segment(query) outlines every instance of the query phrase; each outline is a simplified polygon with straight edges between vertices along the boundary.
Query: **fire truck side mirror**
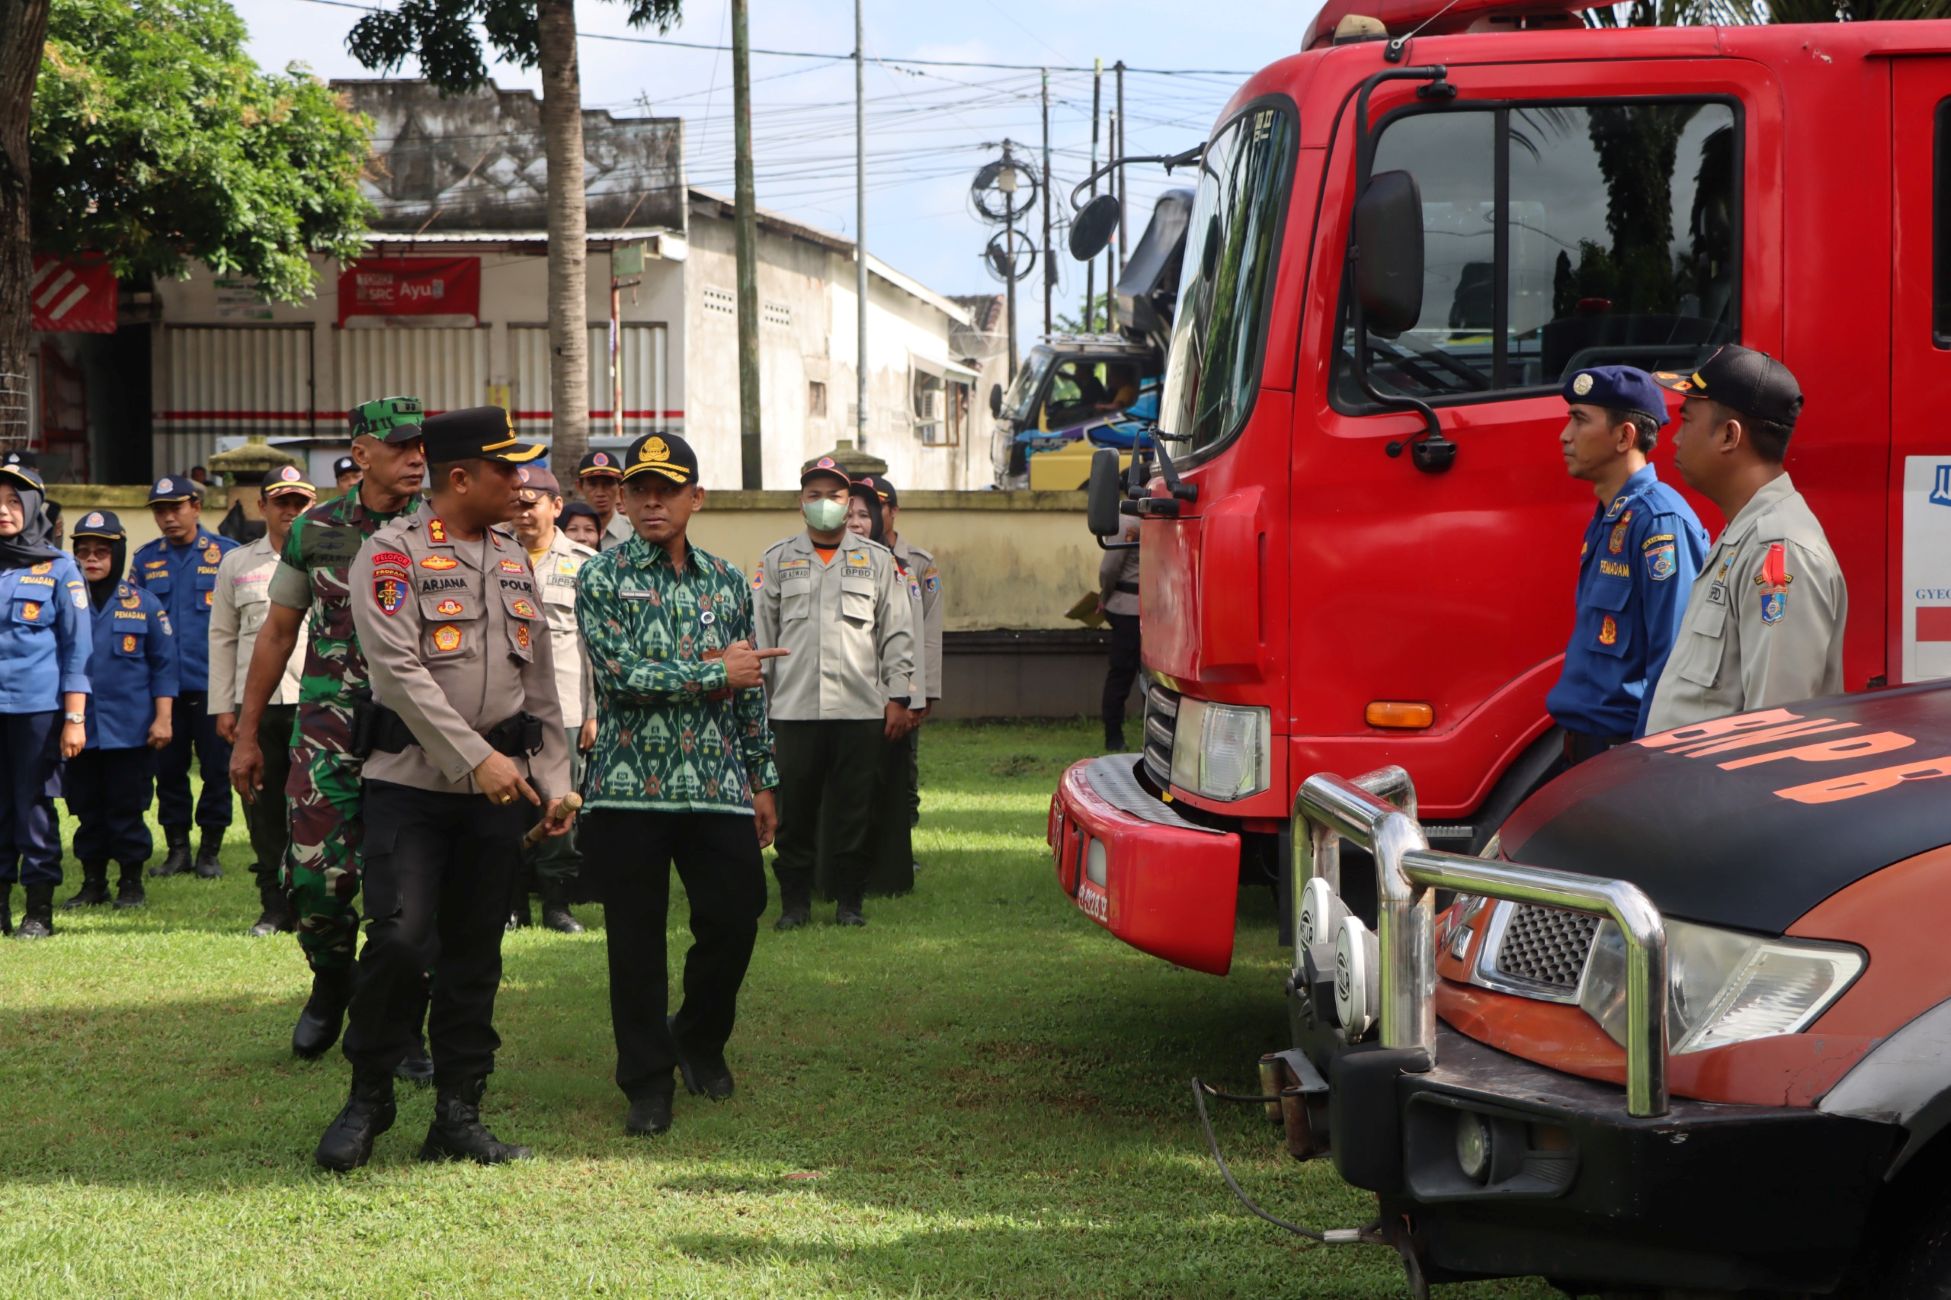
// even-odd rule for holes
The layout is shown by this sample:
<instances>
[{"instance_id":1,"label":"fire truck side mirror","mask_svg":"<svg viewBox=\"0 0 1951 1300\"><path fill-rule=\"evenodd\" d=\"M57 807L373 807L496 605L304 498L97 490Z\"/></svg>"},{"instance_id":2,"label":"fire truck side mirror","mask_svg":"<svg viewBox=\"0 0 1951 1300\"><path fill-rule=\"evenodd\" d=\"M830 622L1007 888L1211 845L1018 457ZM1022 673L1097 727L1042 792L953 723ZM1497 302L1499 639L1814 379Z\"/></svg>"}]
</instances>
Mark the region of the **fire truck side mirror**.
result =
<instances>
[{"instance_id":1,"label":"fire truck side mirror","mask_svg":"<svg viewBox=\"0 0 1951 1300\"><path fill-rule=\"evenodd\" d=\"M1092 457L1087 493L1087 524L1091 533L1100 538L1116 537L1124 526L1119 507L1124 495L1120 480L1119 452L1111 448L1099 448Z\"/></svg>"},{"instance_id":2,"label":"fire truck side mirror","mask_svg":"<svg viewBox=\"0 0 1951 1300\"><path fill-rule=\"evenodd\" d=\"M1070 251L1076 260L1089 262L1105 249L1116 231L1122 205L1114 194L1106 193L1098 195L1085 204L1072 221L1068 241Z\"/></svg>"},{"instance_id":3,"label":"fire truck side mirror","mask_svg":"<svg viewBox=\"0 0 1951 1300\"><path fill-rule=\"evenodd\" d=\"M988 402L992 418L1000 418L1002 410L1002 401L1003 393L1001 384L997 383L990 386Z\"/></svg>"},{"instance_id":4,"label":"fire truck side mirror","mask_svg":"<svg viewBox=\"0 0 1951 1300\"><path fill-rule=\"evenodd\" d=\"M1415 325L1421 316L1424 281L1423 215L1418 184L1410 173L1398 170L1374 174L1356 205L1354 215L1356 261L1353 274L1366 328L1375 334L1392 339Z\"/></svg>"}]
</instances>

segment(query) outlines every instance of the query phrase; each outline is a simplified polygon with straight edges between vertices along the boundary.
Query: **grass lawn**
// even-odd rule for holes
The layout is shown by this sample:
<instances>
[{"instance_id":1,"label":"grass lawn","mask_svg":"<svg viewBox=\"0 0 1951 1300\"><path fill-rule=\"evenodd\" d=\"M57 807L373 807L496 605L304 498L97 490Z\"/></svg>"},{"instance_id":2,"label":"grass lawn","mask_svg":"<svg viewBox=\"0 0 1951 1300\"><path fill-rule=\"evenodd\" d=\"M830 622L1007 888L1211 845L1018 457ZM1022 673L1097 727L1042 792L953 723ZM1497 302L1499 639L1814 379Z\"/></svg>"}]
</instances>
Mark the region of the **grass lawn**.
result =
<instances>
[{"instance_id":1,"label":"grass lawn","mask_svg":"<svg viewBox=\"0 0 1951 1300\"><path fill-rule=\"evenodd\" d=\"M1252 1091L1252 1062L1283 1033L1271 901L1252 895L1231 978L1183 973L1112 941L1057 894L1042 839L1048 795L1063 765L1093 750L1095 726L933 725L923 737L922 873L914 896L869 903L869 928L773 934L769 906L729 1054L740 1093L722 1106L680 1095L673 1131L649 1142L624 1137L613 1070L600 907L579 909L591 932L575 938L528 930L509 937L497 1025L505 1041L485 1106L491 1128L538 1151L536 1161L497 1169L421 1165L412 1160L433 1108L431 1092L402 1087L399 1119L368 1168L341 1179L315 1170L310 1151L347 1089L343 1057L308 1064L290 1057L287 1036L309 982L293 939L244 936L257 908L241 821L233 827L222 881L153 881L146 911L58 913L56 939L0 949L0 1295L116 1295L1063 1295L1380 1297L1404 1294L1394 1255L1374 1248L1314 1248L1249 1217L1226 1191L1203 1149L1185 1084L1194 1073ZM1321 1228L1364 1223L1371 1201L1340 1186L1328 1165L1291 1162L1256 1109L1222 1108L1219 1135L1245 1186L1277 1214ZM1448 1297L1547 1296L1542 1283L1441 1288ZM673 956L687 940L681 901L672 914Z\"/></svg>"}]
</instances>

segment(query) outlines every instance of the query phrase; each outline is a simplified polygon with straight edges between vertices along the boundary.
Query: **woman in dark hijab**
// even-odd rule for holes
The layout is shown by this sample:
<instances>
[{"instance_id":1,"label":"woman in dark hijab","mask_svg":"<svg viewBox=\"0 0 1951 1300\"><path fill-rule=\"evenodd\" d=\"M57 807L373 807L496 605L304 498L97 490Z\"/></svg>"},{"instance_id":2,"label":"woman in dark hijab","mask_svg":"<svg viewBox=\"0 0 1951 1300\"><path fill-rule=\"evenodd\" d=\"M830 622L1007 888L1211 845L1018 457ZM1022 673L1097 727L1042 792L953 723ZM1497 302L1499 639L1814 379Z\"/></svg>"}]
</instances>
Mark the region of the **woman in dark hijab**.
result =
<instances>
[{"instance_id":1,"label":"woman in dark hijab","mask_svg":"<svg viewBox=\"0 0 1951 1300\"><path fill-rule=\"evenodd\" d=\"M61 848L49 793L60 762L80 752L84 745L92 640L87 587L73 559L50 544L52 529L45 511L45 492L38 474L24 465L0 465L0 934L11 929L11 893L16 877L24 887L27 908L16 938L42 938L53 934L52 899L61 878Z\"/></svg>"}]
</instances>

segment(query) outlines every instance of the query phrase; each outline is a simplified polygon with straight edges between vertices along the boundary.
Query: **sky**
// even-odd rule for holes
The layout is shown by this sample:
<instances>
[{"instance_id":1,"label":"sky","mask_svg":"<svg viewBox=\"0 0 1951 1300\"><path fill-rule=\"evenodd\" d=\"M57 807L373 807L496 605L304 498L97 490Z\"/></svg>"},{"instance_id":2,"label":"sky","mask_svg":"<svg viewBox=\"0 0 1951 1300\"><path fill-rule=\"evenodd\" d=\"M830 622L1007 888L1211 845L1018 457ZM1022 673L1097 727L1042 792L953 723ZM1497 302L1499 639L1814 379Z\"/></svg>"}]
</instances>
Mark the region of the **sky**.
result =
<instances>
[{"instance_id":1,"label":"sky","mask_svg":"<svg viewBox=\"0 0 1951 1300\"><path fill-rule=\"evenodd\" d=\"M868 175L867 247L876 256L945 295L1000 292L981 255L998 228L972 215L969 190L978 168L1000 156L1004 139L1028 147L1040 170L1040 73L977 67L917 67L898 60L919 59L1082 68L1050 74L1052 164L1061 221L1071 187L1088 172L1092 129L1093 59L1103 59L1105 109L1113 103L1112 63L1127 64L1125 82L1127 154L1176 153L1201 140L1244 75L1295 50L1316 4L1267 5L1249 0L1212 0L1199 7L1155 0L958 0L954 5L866 0L864 13ZM850 238L855 234L854 68L850 58L810 59L755 53L752 60L755 185L759 204ZM733 188L732 60L726 51L644 43L658 33L628 27L623 4L585 0L578 5L583 106L629 115L683 116L689 182L730 195ZM251 31L251 53L267 69L300 62L322 77L373 76L344 50L357 10L311 0L232 0ZM749 7L752 48L851 55L854 11L845 0L758 0ZM683 19L667 39L707 46L730 45L730 0L686 0ZM1128 174L1134 244L1156 193L1176 183L1156 167L1133 167ZM1080 312L1084 295L1083 268L1064 251L1059 230L1057 314ZM1024 344L1042 329L1041 275L1034 271L1019 286L1018 322ZM492 63L496 84L541 89L535 71ZM417 75L411 62L394 75ZM1040 239L1041 212L1030 215Z\"/></svg>"}]
</instances>

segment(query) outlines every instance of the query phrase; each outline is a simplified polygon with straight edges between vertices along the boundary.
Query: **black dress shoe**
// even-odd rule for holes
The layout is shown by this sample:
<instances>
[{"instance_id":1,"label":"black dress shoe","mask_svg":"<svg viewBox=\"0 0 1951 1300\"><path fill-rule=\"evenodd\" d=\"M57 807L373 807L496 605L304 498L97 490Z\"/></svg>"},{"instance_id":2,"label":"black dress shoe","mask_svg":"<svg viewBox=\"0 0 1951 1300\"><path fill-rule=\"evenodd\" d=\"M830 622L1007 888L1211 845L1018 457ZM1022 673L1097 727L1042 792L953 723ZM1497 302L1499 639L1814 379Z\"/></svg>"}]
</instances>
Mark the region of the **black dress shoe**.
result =
<instances>
[{"instance_id":1,"label":"black dress shoe","mask_svg":"<svg viewBox=\"0 0 1951 1300\"><path fill-rule=\"evenodd\" d=\"M798 929L810 923L810 905L800 904L785 906L775 923L773 929L783 932Z\"/></svg>"},{"instance_id":2,"label":"black dress shoe","mask_svg":"<svg viewBox=\"0 0 1951 1300\"><path fill-rule=\"evenodd\" d=\"M541 914L541 925L545 928L558 933L569 934L579 934L584 932L585 928L572 914L567 904L545 902Z\"/></svg>"},{"instance_id":3,"label":"black dress shoe","mask_svg":"<svg viewBox=\"0 0 1951 1300\"><path fill-rule=\"evenodd\" d=\"M120 867L120 877L113 905L119 909L137 908L146 905L146 891L142 882L142 868L140 863L123 863Z\"/></svg>"},{"instance_id":4,"label":"black dress shoe","mask_svg":"<svg viewBox=\"0 0 1951 1300\"><path fill-rule=\"evenodd\" d=\"M835 925L848 927L864 927L867 923L860 904L839 903L836 908Z\"/></svg>"},{"instance_id":5,"label":"black dress shoe","mask_svg":"<svg viewBox=\"0 0 1951 1300\"><path fill-rule=\"evenodd\" d=\"M694 1056L679 1048L679 1068L687 1091L693 1095L704 1095L714 1102L731 1099L735 1090L735 1081L721 1054L714 1057Z\"/></svg>"},{"instance_id":6,"label":"black dress shoe","mask_svg":"<svg viewBox=\"0 0 1951 1300\"><path fill-rule=\"evenodd\" d=\"M107 862L103 862L82 864L84 879L82 888L62 905L64 909L107 904L110 898L107 882Z\"/></svg>"},{"instance_id":7,"label":"black dress shoe","mask_svg":"<svg viewBox=\"0 0 1951 1300\"><path fill-rule=\"evenodd\" d=\"M429 1085L434 1080L434 1065L423 1043L417 1042L394 1069L394 1078L421 1086Z\"/></svg>"},{"instance_id":8,"label":"black dress shoe","mask_svg":"<svg viewBox=\"0 0 1951 1300\"><path fill-rule=\"evenodd\" d=\"M672 1124L672 1092L663 1091L632 1099L625 1120L624 1126L626 1134L639 1137L659 1135L667 1131Z\"/></svg>"},{"instance_id":9,"label":"black dress shoe","mask_svg":"<svg viewBox=\"0 0 1951 1300\"><path fill-rule=\"evenodd\" d=\"M305 1059L315 1059L321 1056L337 1041L352 991L352 971L316 971L311 995L293 1031L292 1048L295 1055Z\"/></svg>"},{"instance_id":10,"label":"black dress shoe","mask_svg":"<svg viewBox=\"0 0 1951 1300\"><path fill-rule=\"evenodd\" d=\"M201 837L199 848L193 867L195 875L203 879L218 879L222 874L219 862L219 853L224 833L221 829L204 831Z\"/></svg>"},{"instance_id":11,"label":"black dress shoe","mask_svg":"<svg viewBox=\"0 0 1951 1300\"><path fill-rule=\"evenodd\" d=\"M364 1165L370 1158L375 1140L393 1125L397 1113L390 1076L383 1074L356 1074L348 1101L322 1136L315 1152L315 1162L328 1170L344 1173Z\"/></svg>"},{"instance_id":12,"label":"black dress shoe","mask_svg":"<svg viewBox=\"0 0 1951 1300\"><path fill-rule=\"evenodd\" d=\"M484 1091L485 1079L474 1079L450 1088L441 1088L436 1102L434 1118L417 1158L424 1162L468 1160L485 1166L530 1158L531 1148L502 1142L479 1121L479 1101Z\"/></svg>"},{"instance_id":13,"label":"black dress shoe","mask_svg":"<svg viewBox=\"0 0 1951 1300\"><path fill-rule=\"evenodd\" d=\"M51 937L55 932L52 918L54 885L49 883L23 886L26 899L23 919L13 934L14 940L33 940Z\"/></svg>"}]
</instances>

